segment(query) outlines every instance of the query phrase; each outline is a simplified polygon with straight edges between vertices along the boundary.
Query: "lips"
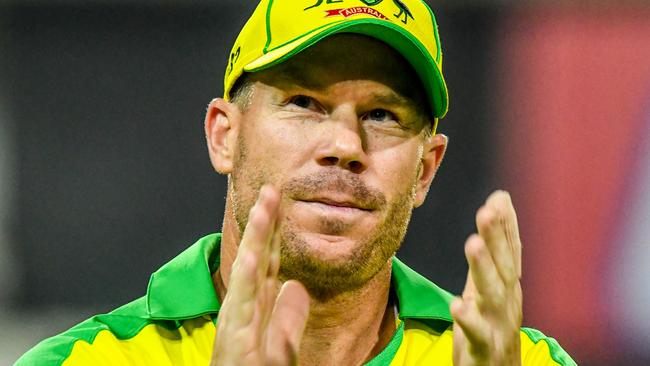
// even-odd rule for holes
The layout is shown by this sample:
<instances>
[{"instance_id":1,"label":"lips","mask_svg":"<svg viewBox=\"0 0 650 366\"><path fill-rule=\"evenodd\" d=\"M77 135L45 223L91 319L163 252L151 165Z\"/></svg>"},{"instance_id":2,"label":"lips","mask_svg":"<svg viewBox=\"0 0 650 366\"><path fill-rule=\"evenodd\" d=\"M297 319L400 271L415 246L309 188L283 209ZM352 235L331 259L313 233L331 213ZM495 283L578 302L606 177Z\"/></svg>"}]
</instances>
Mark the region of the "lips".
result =
<instances>
[{"instance_id":1,"label":"lips","mask_svg":"<svg viewBox=\"0 0 650 366\"><path fill-rule=\"evenodd\" d=\"M386 198L380 190L369 185L356 174L343 172L337 169L324 169L312 174L293 178L282 185L282 195L294 201L307 204L311 203L315 206L319 206L323 209L328 209L335 212L340 211L353 211L364 212L380 210L386 206Z\"/></svg>"},{"instance_id":2,"label":"lips","mask_svg":"<svg viewBox=\"0 0 650 366\"><path fill-rule=\"evenodd\" d=\"M300 201L318 203L330 206L338 207L343 208L348 208L357 209L365 211L370 211L374 209L368 205L351 199L345 198L321 197L311 197L309 198L300 199Z\"/></svg>"}]
</instances>

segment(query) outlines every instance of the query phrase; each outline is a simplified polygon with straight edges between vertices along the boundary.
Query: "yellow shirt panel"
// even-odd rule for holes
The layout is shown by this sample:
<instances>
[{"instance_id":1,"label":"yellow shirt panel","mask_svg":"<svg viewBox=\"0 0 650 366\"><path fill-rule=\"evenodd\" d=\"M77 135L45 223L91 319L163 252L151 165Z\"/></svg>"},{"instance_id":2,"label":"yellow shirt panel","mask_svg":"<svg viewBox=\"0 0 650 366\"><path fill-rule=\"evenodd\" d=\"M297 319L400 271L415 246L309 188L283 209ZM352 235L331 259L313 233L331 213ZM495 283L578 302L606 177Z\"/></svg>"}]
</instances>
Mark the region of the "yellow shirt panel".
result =
<instances>
[{"instance_id":1,"label":"yellow shirt panel","mask_svg":"<svg viewBox=\"0 0 650 366\"><path fill-rule=\"evenodd\" d=\"M551 358L551 351L547 342L542 340L535 343L523 332L520 332L522 355L522 365L547 366L560 366L562 365Z\"/></svg>"},{"instance_id":2,"label":"yellow shirt panel","mask_svg":"<svg viewBox=\"0 0 650 366\"><path fill-rule=\"evenodd\" d=\"M402 342L390 366L411 366L422 365L453 366L453 334L451 326L441 334L433 331L421 323L416 321L407 319L406 322ZM552 358L548 344L544 341L533 342L523 331L520 332L522 365L527 366L562 366Z\"/></svg>"},{"instance_id":3,"label":"yellow shirt panel","mask_svg":"<svg viewBox=\"0 0 650 366\"><path fill-rule=\"evenodd\" d=\"M433 331L419 322L407 318L405 326L402 343L390 365L393 366L429 365L452 366L452 343L453 337L450 328L441 334Z\"/></svg>"},{"instance_id":4,"label":"yellow shirt panel","mask_svg":"<svg viewBox=\"0 0 650 366\"><path fill-rule=\"evenodd\" d=\"M70 355L62 365L66 366L89 365L158 365L163 366L186 365L209 365L216 328L209 318L203 317L185 321L179 329L171 330L156 324L148 324L134 337L124 340L117 339L109 330L99 331L92 344L80 340L75 343ZM431 365L444 366L453 366L453 333L450 327L441 334L433 331L421 323L410 319L406 323L401 344L390 365L397 366ZM551 352L546 341L533 342L524 332L520 332L522 353L522 366L561 366L550 357Z\"/></svg>"},{"instance_id":5,"label":"yellow shirt panel","mask_svg":"<svg viewBox=\"0 0 650 366\"><path fill-rule=\"evenodd\" d=\"M117 339L109 330L102 330L96 336L92 344L84 341L76 341L70 355L62 365L66 366L87 365L157 365L161 366L184 365L209 365L215 334L215 326L209 318L203 317L184 321L181 327L175 330L171 330L156 324L150 324L146 326L134 337L124 340Z\"/></svg>"}]
</instances>

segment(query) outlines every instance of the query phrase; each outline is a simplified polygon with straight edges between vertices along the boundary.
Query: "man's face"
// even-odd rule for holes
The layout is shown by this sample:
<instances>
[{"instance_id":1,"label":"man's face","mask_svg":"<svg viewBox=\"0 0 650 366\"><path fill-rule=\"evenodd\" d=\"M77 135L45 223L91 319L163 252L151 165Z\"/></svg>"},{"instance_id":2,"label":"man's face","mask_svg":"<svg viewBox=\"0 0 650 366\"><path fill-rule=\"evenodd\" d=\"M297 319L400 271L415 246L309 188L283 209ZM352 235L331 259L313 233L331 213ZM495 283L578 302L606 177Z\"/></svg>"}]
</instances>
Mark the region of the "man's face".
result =
<instances>
[{"instance_id":1,"label":"man's face","mask_svg":"<svg viewBox=\"0 0 650 366\"><path fill-rule=\"evenodd\" d=\"M248 216L262 185L270 183L282 190L281 218L282 252L280 277L299 279L315 298L324 298L360 287L386 265L402 242L414 205L422 202L432 176L423 178L428 167L424 157L430 139L425 132L430 126L419 81L404 59L389 47L371 38L354 35L337 35L324 40L279 66L251 75L255 84L251 105L240 117L229 195L240 233L244 230Z\"/></svg>"}]
</instances>

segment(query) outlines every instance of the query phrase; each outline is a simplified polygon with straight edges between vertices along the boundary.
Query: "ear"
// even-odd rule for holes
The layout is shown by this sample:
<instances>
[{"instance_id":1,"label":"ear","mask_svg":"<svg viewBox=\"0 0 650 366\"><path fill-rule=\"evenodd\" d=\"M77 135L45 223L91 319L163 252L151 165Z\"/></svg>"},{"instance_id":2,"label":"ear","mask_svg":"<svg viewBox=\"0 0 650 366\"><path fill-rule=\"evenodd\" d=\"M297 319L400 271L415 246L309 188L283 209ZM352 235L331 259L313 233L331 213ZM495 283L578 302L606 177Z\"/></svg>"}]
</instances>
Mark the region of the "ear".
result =
<instances>
[{"instance_id":1,"label":"ear","mask_svg":"<svg viewBox=\"0 0 650 366\"><path fill-rule=\"evenodd\" d=\"M216 98L209 103L205 119L205 131L209 155L212 165L216 171L222 174L230 174L233 168L233 159L235 151L240 122L242 115L238 107L220 98Z\"/></svg>"},{"instance_id":2,"label":"ear","mask_svg":"<svg viewBox=\"0 0 650 366\"><path fill-rule=\"evenodd\" d=\"M421 166L416 188L416 193L414 203L415 207L418 207L422 205L428 193L430 186L443 159L448 143L448 137L442 134L437 134L425 140L423 155L421 161Z\"/></svg>"}]
</instances>

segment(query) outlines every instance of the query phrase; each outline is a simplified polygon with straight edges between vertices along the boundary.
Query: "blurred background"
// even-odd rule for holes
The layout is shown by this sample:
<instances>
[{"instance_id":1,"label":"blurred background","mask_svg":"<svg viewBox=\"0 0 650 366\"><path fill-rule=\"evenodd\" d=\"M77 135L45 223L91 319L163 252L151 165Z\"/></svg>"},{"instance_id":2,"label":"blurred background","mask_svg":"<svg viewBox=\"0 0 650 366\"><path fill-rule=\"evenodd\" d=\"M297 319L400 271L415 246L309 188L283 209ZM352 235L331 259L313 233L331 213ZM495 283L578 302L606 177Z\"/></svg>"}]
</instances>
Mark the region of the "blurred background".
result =
<instances>
[{"instance_id":1,"label":"blurred background","mask_svg":"<svg viewBox=\"0 0 650 366\"><path fill-rule=\"evenodd\" d=\"M203 120L206 103L222 93L222 77L230 47L257 2L234 0L5 0L0 2L0 326L5 334L0 341L0 364L9 364L43 338L62 331L93 314L109 311L144 294L150 274L200 237L221 228L226 178L213 173L204 145ZM445 70L451 98L451 109L440 128L452 141L426 205L416 211L400 258L452 293L461 293L467 270L463 254L464 239L474 231L473 214L491 191L499 187L511 191L518 213L524 247L525 324L556 338L580 365L650 365L650 115L650 1L595 1L427 0L437 14L445 58Z\"/></svg>"}]
</instances>

